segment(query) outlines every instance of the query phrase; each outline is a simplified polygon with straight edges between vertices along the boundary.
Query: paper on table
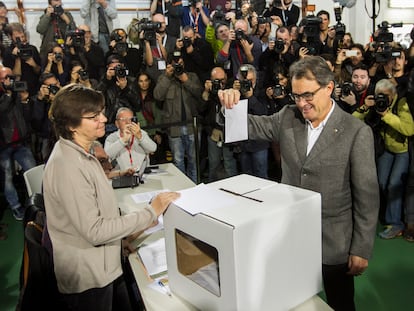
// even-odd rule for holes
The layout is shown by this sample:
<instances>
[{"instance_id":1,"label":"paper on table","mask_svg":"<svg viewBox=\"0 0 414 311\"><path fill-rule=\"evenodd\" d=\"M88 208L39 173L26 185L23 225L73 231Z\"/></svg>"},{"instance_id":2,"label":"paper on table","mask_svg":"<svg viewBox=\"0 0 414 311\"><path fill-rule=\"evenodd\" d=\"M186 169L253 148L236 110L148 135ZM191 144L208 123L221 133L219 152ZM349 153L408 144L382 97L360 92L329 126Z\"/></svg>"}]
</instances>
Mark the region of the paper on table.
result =
<instances>
[{"instance_id":1,"label":"paper on table","mask_svg":"<svg viewBox=\"0 0 414 311\"><path fill-rule=\"evenodd\" d=\"M131 194L131 197L135 203L141 203L148 202L154 197L158 194L162 192L166 192L170 191L168 189L164 189L162 190L152 191L148 192Z\"/></svg>"},{"instance_id":2,"label":"paper on table","mask_svg":"<svg viewBox=\"0 0 414 311\"><path fill-rule=\"evenodd\" d=\"M230 196L221 191L211 188L202 183L192 188L187 189L180 191L181 195L174 203L176 205L193 215L199 213L208 211L214 209L221 208L235 204L236 201Z\"/></svg>"},{"instance_id":3,"label":"paper on table","mask_svg":"<svg viewBox=\"0 0 414 311\"><path fill-rule=\"evenodd\" d=\"M243 99L238 102L232 109L225 109L225 143L229 143L238 141L247 140L248 138L248 122L247 118L248 104L248 99Z\"/></svg>"},{"instance_id":4,"label":"paper on table","mask_svg":"<svg viewBox=\"0 0 414 311\"><path fill-rule=\"evenodd\" d=\"M151 276L167 271L167 265L165 245L165 238L161 238L154 242L142 246L138 249L138 253L149 275Z\"/></svg>"},{"instance_id":5,"label":"paper on table","mask_svg":"<svg viewBox=\"0 0 414 311\"><path fill-rule=\"evenodd\" d=\"M149 234L148 235L163 229L163 215L161 214L158 218L158 224L156 226L148 228L148 229L144 231L145 234Z\"/></svg>"}]
</instances>

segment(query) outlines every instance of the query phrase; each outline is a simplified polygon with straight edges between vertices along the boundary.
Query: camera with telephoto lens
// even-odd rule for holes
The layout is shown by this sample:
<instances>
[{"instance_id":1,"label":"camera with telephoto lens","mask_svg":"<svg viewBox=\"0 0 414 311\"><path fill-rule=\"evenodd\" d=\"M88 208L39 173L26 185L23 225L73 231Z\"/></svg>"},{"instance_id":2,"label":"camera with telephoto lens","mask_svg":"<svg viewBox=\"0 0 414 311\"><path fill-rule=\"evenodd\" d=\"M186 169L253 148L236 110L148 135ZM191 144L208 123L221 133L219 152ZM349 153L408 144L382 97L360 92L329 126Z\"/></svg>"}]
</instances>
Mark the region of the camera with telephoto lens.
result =
<instances>
[{"instance_id":1,"label":"camera with telephoto lens","mask_svg":"<svg viewBox=\"0 0 414 311\"><path fill-rule=\"evenodd\" d=\"M378 93L380 94L375 95L374 99L375 103L375 110L378 112L383 112L387 110L390 106L391 104L389 100L388 96L382 93Z\"/></svg>"},{"instance_id":2,"label":"camera with telephoto lens","mask_svg":"<svg viewBox=\"0 0 414 311\"><path fill-rule=\"evenodd\" d=\"M26 81L16 81L14 76L9 75L8 77L10 82L10 84L9 85L5 85L3 82L3 85L6 90L10 90L14 92L21 92L26 91L28 90L27 83Z\"/></svg>"},{"instance_id":3,"label":"camera with telephoto lens","mask_svg":"<svg viewBox=\"0 0 414 311\"><path fill-rule=\"evenodd\" d=\"M249 92L252 87L252 83L251 81L247 79L248 71L248 67L244 65L243 64L240 68L240 72L243 78L239 80L240 84L240 92L243 94Z\"/></svg>"},{"instance_id":4,"label":"camera with telephoto lens","mask_svg":"<svg viewBox=\"0 0 414 311\"><path fill-rule=\"evenodd\" d=\"M84 70L85 69L80 69L78 72L80 79L80 80L84 81L89 80L89 75L88 71Z\"/></svg>"},{"instance_id":5,"label":"camera with telephoto lens","mask_svg":"<svg viewBox=\"0 0 414 311\"><path fill-rule=\"evenodd\" d=\"M182 47L187 48L192 45L192 43L191 38L187 37L185 37L182 39L183 45L184 46Z\"/></svg>"},{"instance_id":6,"label":"camera with telephoto lens","mask_svg":"<svg viewBox=\"0 0 414 311\"><path fill-rule=\"evenodd\" d=\"M51 94L56 95L56 94L60 89L57 85L51 84L52 85L48 85L49 94Z\"/></svg>"},{"instance_id":7,"label":"camera with telephoto lens","mask_svg":"<svg viewBox=\"0 0 414 311\"><path fill-rule=\"evenodd\" d=\"M161 27L161 23L157 22L154 22L146 20L147 21L144 21L139 24L139 32L144 31L144 39L147 41L154 41L156 38L156 33Z\"/></svg>"},{"instance_id":8,"label":"camera with telephoto lens","mask_svg":"<svg viewBox=\"0 0 414 311\"><path fill-rule=\"evenodd\" d=\"M53 6L53 10L54 8L53 14L58 15L56 16L61 16L64 12L64 10L62 6L60 5L55 5L57 6Z\"/></svg>"},{"instance_id":9,"label":"camera with telephoto lens","mask_svg":"<svg viewBox=\"0 0 414 311\"><path fill-rule=\"evenodd\" d=\"M56 52L54 53L55 61L57 62L61 62L63 59L63 54L61 53Z\"/></svg>"},{"instance_id":10,"label":"camera with telephoto lens","mask_svg":"<svg viewBox=\"0 0 414 311\"><path fill-rule=\"evenodd\" d=\"M114 69L115 71L115 76L118 78L125 78L127 76L128 72L127 70L123 65L119 64L117 65L116 65Z\"/></svg>"},{"instance_id":11,"label":"camera with telephoto lens","mask_svg":"<svg viewBox=\"0 0 414 311\"><path fill-rule=\"evenodd\" d=\"M19 50L18 55L20 58L21 59L25 61L33 57L33 51L31 47L27 44L24 44L18 36L16 39L16 45Z\"/></svg>"},{"instance_id":12,"label":"camera with telephoto lens","mask_svg":"<svg viewBox=\"0 0 414 311\"><path fill-rule=\"evenodd\" d=\"M72 40L72 45L75 47L81 47L85 45L85 40L84 35L85 37L85 31L81 29L77 29L75 30L69 31L66 33L66 37L70 37Z\"/></svg>"},{"instance_id":13,"label":"camera with telephoto lens","mask_svg":"<svg viewBox=\"0 0 414 311\"><path fill-rule=\"evenodd\" d=\"M341 95L342 97L349 96L354 89L354 87L352 83L348 82L344 82L341 86Z\"/></svg>"}]
</instances>

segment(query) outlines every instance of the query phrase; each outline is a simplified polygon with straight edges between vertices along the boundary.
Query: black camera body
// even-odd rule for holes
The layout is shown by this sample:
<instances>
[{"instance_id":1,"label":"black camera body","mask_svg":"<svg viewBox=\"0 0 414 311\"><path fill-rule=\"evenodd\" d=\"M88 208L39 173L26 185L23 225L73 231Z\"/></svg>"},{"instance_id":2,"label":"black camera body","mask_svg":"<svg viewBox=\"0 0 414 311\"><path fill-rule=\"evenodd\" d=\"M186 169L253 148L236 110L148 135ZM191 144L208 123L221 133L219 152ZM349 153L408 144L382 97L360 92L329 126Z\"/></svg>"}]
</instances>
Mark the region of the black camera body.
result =
<instances>
[{"instance_id":1,"label":"black camera body","mask_svg":"<svg viewBox=\"0 0 414 311\"><path fill-rule=\"evenodd\" d=\"M135 116L134 115L131 119L132 124L133 123L136 123L137 125L138 121L138 118Z\"/></svg>"},{"instance_id":2,"label":"black camera body","mask_svg":"<svg viewBox=\"0 0 414 311\"><path fill-rule=\"evenodd\" d=\"M221 5L217 5L216 8L213 18L213 24L215 28L220 24L228 25L228 26L230 25L230 21L228 20L226 20L225 14L222 9L222 7Z\"/></svg>"},{"instance_id":3,"label":"black camera body","mask_svg":"<svg viewBox=\"0 0 414 311\"><path fill-rule=\"evenodd\" d=\"M191 38L187 37L185 37L182 39L183 45L184 46L182 47L187 48L192 45L192 43Z\"/></svg>"},{"instance_id":4,"label":"black camera body","mask_svg":"<svg viewBox=\"0 0 414 311\"><path fill-rule=\"evenodd\" d=\"M54 12L52 13L58 16L61 16L64 12L64 10L62 6L60 5L55 5L57 6L53 6Z\"/></svg>"},{"instance_id":5,"label":"black camera body","mask_svg":"<svg viewBox=\"0 0 414 311\"><path fill-rule=\"evenodd\" d=\"M243 39L249 42L250 45L252 42L250 38L246 35L242 29L238 29L235 31L235 35L236 41L240 41L239 42Z\"/></svg>"},{"instance_id":6,"label":"black camera body","mask_svg":"<svg viewBox=\"0 0 414 311\"><path fill-rule=\"evenodd\" d=\"M221 80L217 79L213 79L215 80L212 80L212 87L211 92L213 95L217 95L219 90L221 89Z\"/></svg>"},{"instance_id":7,"label":"black camera body","mask_svg":"<svg viewBox=\"0 0 414 311\"><path fill-rule=\"evenodd\" d=\"M257 19L259 25L262 24L271 23L272 21L270 17L258 16Z\"/></svg>"},{"instance_id":8,"label":"black camera body","mask_svg":"<svg viewBox=\"0 0 414 311\"><path fill-rule=\"evenodd\" d=\"M247 93L248 92L249 92L252 87L252 82L249 80L240 80L240 92L243 94Z\"/></svg>"},{"instance_id":9,"label":"black camera body","mask_svg":"<svg viewBox=\"0 0 414 311\"><path fill-rule=\"evenodd\" d=\"M89 75L88 71L82 69L81 68L78 72L80 79L80 80L84 81L89 80Z\"/></svg>"},{"instance_id":10,"label":"black camera body","mask_svg":"<svg viewBox=\"0 0 414 311\"><path fill-rule=\"evenodd\" d=\"M319 27L322 21L320 17L312 16L308 16L303 20L304 28L304 33L306 36L308 42L311 42L319 40L320 27L319 29Z\"/></svg>"},{"instance_id":11,"label":"black camera body","mask_svg":"<svg viewBox=\"0 0 414 311\"><path fill-rule=\"evenodd\" d=\"M4 85L4 87L6 90L10 90L14 92L20 92L27 91L28 89L27 82L25 81L16 81L14 76L9 76L10 80L10 84L8 85Z\"/></svg>"},{"instance_id":12,"label":"black camera body","mask_svg":"<svg viewBox=\"0 0 414 311\"><path fill-rule=\"evenodd\" d=\"M374 38L374 44L375 50L373 54L374 58L375 58L375 62L380 63L386 63L392 59L400 56L402 52L398 51L393 51L392 44L394 38L392 33L388 29L392 27L402 27L402 23L398 23L390 24L386 21L382 21L378 26L378 34Z\"/></svg>"},{"instance_id":13,"label":"black camera body","mask_svg":"<svg viewBox=\"0 0 414 311\"><path fill-rule=\"evenodd\" d=\"M274 51L279 54L282 53L285 47L285 42L281 39L277 39L276 41L275 39L275 44Z\"/></svg>"},{"instance_id":14,"label":"black camera body","mask_svg":"<svg viewBox=\"0 0 414 311\"><path fill-rule=\"evenodd\" d=\"M284 86L280 85L281 84L276 84L276 85L272 87L273 93L273 97L277 97L281 96L285 94L285 90Z\"/></svg>"},{"instance_id":15,"label":"black camera body","mask_svg":"<svg viewBox=\"0 0 414 311\"><path fill-rule=\"evenodd\" d=\"M59 62L63 61L63 54L61 53L56 52L54 53L55 59L58 63Z\"/></svg>"},{"instance_id":16,"label":"black camera body","mask_svg":"<svg viewBox=\"0 0 414 311\"><path fill-rule=\"evenodd\" d=\"M174 74L177 76L179 76L183 74L184 72L184 66L182 64L178 63L174 63L173 66L174 70Z\"/></svg>"},{"instance_id":17,"label":"black camera body","mask_svg":"<svg viewBox=\"0 0 414 311\"><path fill-rule=\"evenodd\" d=\"M378 112L383 112L387 110L390 106L391 104L389 100L388 96L382 93L378 93L380 94L375 95L374 99L375 103L375 110Z\"/></svg>"},{"instance_id":18,"label":"black camera body","mask_svg":"<svg viewBox=\"0 0 414 311\"><path fill-rule=\"evenodd\" d=\"M25 61L33 57L33 51L31 47L27 44L25 44L22 42L21 42L20 38L16 38L16 45L19 50L18 55L20 58L21 59Z\"/></svg>"},{"instance_id":19,"label":"black camera body","mask_svg":"<svg viewBox=\"0 0 414 311\"><path fill-rule=\"evenodd\" d=\"M334 25L335 33L335 38L339 41L343 39L346 32L346 28L345 24L341 23L342 22L338 22L336 23L338 24Z\"/></svg>"},{"instance_id":20,"label":"black camera body","mask_svg":"<svg viewBox=\"0 0 414 311\"><path fill-rule=\"evenodd\" d=\"M51 84L52 85L48 85L49 94L51 94L56 95L56 94L60 89L57 85Z\"/></svg>"},{"instance_id":21,"label":"black camera body","mask_svg":"<svg viewBox=\"0 0 414 311\"><path fill-rule=\"evenodd\" d=\"M352 83L348 82L344 82L341 86L341 96L346 97L344 96L349 96L351 93L351 91L354 91L354 87Z\"/></svg>"},{"instance_id":22,"label":"black camera body","mask_svg":"<svg viewBox=\"0 0 414 311\"><path fill-rule=\"evenodd\" d=\"M156 38L156 33L161 27L161 23L157 22L147 21L145 21L139 24L139 32L144 31L144 39L148 41L154 41Z\"/></svg>"},{"instance_id":23,"label":"black camera body","mask_svg":"<svg viewBox=\"0 0 414 311\"><path fill-rule=\"evenodd\" d=\"M115 71L115 76L118 78L124 78L128 75L128 71L127 70L123 65L119 64L117 65L116 65L114 69Z\"/></svg>"},{"instance_id":24,"label":"black camera body","mask_svg":"<svg viewBox=\"0 0 414 311\"><path fill-rule=\"evenodd\" d=\"M80 29L75 29L77 30L69 31L66 34L66 36L72 38L72 45L75 47L81 47L85 45L85 31Z\"/></svg>"}]
</instances>

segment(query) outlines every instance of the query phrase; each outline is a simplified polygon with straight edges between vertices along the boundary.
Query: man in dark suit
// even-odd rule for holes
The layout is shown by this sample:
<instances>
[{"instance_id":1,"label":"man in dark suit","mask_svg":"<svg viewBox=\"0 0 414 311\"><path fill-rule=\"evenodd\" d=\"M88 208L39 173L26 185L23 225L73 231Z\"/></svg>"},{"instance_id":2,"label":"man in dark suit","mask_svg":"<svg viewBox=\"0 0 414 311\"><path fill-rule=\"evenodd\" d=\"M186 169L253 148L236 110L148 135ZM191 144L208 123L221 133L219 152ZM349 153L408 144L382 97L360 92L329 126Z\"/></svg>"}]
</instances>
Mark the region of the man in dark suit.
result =
<instances>
[{"instance_id":1,"label":"man in dark suit","mask_svg":"<svg viewBox=\"0 0 414 311\"><path fill-rule=\"evenodd\" d=\"M368 260L372 253L379 207L379 195L374 154L373 134L369 127L342 110L330 97L334 87L334 77L323 58L311 56L294 63L290 68L290 76L292 80L292 97L297 106L285 106L281 111L270 116L257 116L249 115L249 139L275 141L280 143L282 163L282 183L309 189L321 193L322 201L322 269L324 285L328 303L334 310L355 310L354 299L354 276L361 275L368 266ZM240 92L233 90L219 91L219 96L223 105L230 109L239 100Z\"/></svg>"}]
</instances>

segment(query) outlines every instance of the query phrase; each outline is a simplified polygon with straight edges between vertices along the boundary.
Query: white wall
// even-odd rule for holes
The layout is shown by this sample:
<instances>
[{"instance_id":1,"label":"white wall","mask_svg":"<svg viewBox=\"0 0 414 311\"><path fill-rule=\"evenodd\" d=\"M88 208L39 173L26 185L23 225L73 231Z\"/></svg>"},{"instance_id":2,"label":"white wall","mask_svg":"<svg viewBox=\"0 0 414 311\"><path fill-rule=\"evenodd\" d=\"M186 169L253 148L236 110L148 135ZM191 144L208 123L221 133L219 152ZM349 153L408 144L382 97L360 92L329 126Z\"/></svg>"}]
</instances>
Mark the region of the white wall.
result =
<instances>
[{"instance_id":1,"label":"white wall","mask_svg":"<svg viewBox=\"0 0 414 311\"><path fill-rule=\"evenodd\" d=\"M363 44L369 41L370 36L372 32L372 21L365 10L365 2L370 16L372 13L372 0L357 0L356 6L349 8L344 8L342 16L342 21L347 27L347 31L351 32L355 41ZM139 14L139 18L149 16L149 12L141 12L134 11L138 8L149 8L150 0L116 0L116 5L119 10L118 18L114 23L115 27L126 28L130 21ZM43 9L47 7L47 0L24 0L24 6L28 9L36 9L36 11L30 11L26 10L27 24L27 28L30 34L30 40L32 44L39 46L41 39L38 33L36 33L36 26ZM414 23L414 9L392 9L388 8L388 0L381 0L381 9L379 15L376 20L376 25L385 20L391 23L399 22L410 23ZM335 19L332 0L308 0L308 4L316 4L316 12L323 9L329 12L331 16L331 25L335 24ZM79 8L82 0L63 0L63 8ZM77 24L84 23L78 11L71 11ZM13 9L16 5L16 1L3 0L9 9ZM18 21L13 11L8 13L10 21ZM293 0L297 5L301 7L301 0ZM132 10L126 11L127 7ZM182 2L187 3L185 0Z\"/></svg>"}]
</instances>

